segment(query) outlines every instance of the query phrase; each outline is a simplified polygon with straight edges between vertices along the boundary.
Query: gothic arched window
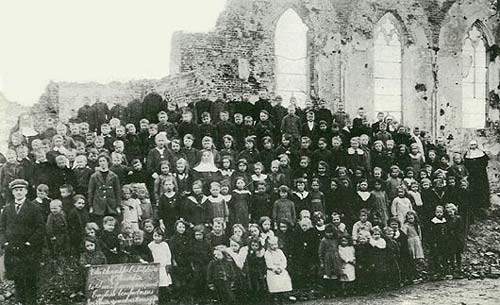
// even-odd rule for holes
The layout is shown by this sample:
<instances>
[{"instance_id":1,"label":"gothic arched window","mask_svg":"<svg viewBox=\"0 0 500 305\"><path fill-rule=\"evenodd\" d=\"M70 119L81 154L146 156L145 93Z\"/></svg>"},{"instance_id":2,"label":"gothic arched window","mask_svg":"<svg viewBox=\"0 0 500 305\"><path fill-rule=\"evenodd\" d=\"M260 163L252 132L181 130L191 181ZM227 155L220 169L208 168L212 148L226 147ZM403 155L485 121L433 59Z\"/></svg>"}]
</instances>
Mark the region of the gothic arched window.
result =
<instances>
[{"instance_id":1,"label":"gothic arched window","mask_svg":"<svg viewBox=\"0 0 500 305\"><path fill-rule=\"evenodd\" d=\"M462 128L484 128L486 121L486 105L487 83L487 61L485 40L483 34L477 25L473 25L463 40L462 57Z\"/></svg>"},{"instance_id":2,"label":"gothic arched window","mask_svg":"<svg viewBox=\"0 0 500 305\"><path fill-rule=\"evenodd\" d=\"M291 96L295 97L299 106L303 107L308 96L308 67L307 34L308 28L303 22L296 12L292 9L287 9L280 17L276 24L275 37L275 59L276 63L275 76L276 83L275 94L283 96L283 105L286 106L289 102Z\"/></svg>"},{"instance_id":3,"label":"gothic arched window","mask_svg":"<svg viewBox=\"0 0 500 305\"><path fill-rule=\"evenodd\" d=\"M385 114L394 116L396 120L400 122L402 118L402 46L400 34L394 23L394 18L388 14L380 19L375 28L374 33L374 116L379 112L384 112Z\"/></svg>"}]
</instances>

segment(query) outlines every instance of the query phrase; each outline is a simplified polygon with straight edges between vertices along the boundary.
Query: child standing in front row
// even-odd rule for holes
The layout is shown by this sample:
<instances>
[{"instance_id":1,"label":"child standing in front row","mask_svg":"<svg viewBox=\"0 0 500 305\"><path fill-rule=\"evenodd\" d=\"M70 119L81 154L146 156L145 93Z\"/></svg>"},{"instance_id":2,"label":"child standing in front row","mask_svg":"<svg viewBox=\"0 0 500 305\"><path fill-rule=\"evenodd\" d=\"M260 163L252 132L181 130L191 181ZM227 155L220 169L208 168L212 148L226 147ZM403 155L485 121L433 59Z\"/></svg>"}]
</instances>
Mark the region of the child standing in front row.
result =
<instances>
[{"instance_id":1,"label":"child standing in front row","mask_svg":"<svg viewBox=\"0 0 500 305\"><path fill-rule=\"evenodd\" d=\"M86 198L82 195L75 195L73 198L74 203L74 207L69 213L67 218L69 241L70 241L71 253L77 257L78 257L81 252L83 237L84 239L84 232L85 226L89 221L89 215L88 211L86 207Z\"/></svg>"},{"instance_id":2,"label":"child standing in front row","mask_svg":"<svg viewBox=\"0 0 500 305\"><path fill-rule=\"evenodd\" d=\"M236 270L232 262L225 257L223 247L219 246L214 249L213 254L213 260L208 264L207 273L207 283L210 290L215 292L219 301L223 304L234 304L236 301L234 292L235 288L236 274Z\"/></svg>"},{"instance_id":3,"label":"child standing in front row","mask_svg":"<svg viewBox=\"0 0 500 305\"><path fill-rule=\"evenodd\" d=\"M446 256L447 244L448 226L447 221L444 216L444 208L438 204L435 209L435 215L430 221L429 226L430 240L431 250L430 248L432 275L434 279L438 279L444 275L445 269L447 265L447 254Z\"/></svg>"},{"instance_id":4,"label":"child standing in front row","mask_svg":"<svg viewBox=\"0 0 500 305\"><path fill-rule=\"evenodd\" d=\"M417 214L413 211L408 211L405 222L401 229L407 236L409 253L412 260L412 265L410 279L416 282L420 282L421 280L418 276L417 268L423 263L424 253L422 243L422 236L421 229L419 225Z\"/></svg>"},{"instance_id":5,"label":"child standing in front row","mask_svg":"<svg viewBox=\"0 0 500 305\"><path fill-rule=\"evenodd\" d=\"M275 299L277 299L277 294L286 293L292 291L292 282L287 270L287 261L286 257L282 251L278 247L278 238L274 236L268 239L268 248L264 255L265 260L267 268L267 284L269 292L274 295ZM291 301L296 298L290 297Z\"/></svg>"},{"instance_id":6,"label":"child standing in front row","mask_svg":"<svg viewBox=\"0 0 500 305\"><path fill-rule=\"evenodd\" d=\"M119 263L119 255L120 243L117 235L115 232L116 219L111 216L105 216L103 219L103 230L99 238L101 249L106 257L108 264L114 264Z\"/></svg>"},{"instance_id":7,"label":"child standing in front row","mask_svg":"<svg viewBox=\"0 0 500 305\"><path fill-rule=\"evenodd\" d=\"M335 284L338 278L340 268L340 264L338 252L338 244L334 234L334 229L332 225L328 224L325 229L325 237L321 240L318 251L320 263L320 271L322 276L323 282L324 296L330 297L334 294L335 290Z\"/></svg>"},{"instance_id":8,"label":"child standing in front row","mask_svg":"<svg viewBox=\"0 0 500 305\"><path fill-rule=\"evenodd\" d=\"M84 238L84 251L79 258L79 262L81 269L83 281L80 283L80 287L81 291L84 291L89 268L94 265L103 265L107 264L106 258L102 251L98 250L97 242L95 237L88 236Z\"/></svg>"},{"instance_id":9,"label":"child standing in front row","mask_svg":"<svg viewBox=\"0 0 500 305\"><path fill-rule=\"evenodd\" d=\"M340 244L338 250L340 261L340 280L342 284L343 295L349 294L352 289L351 284L356 279L355 274L355 262L356 260L355 255L355 251L354 247L350 243L350 239L348 235L346 235L340 238Z\"/></svg>"},{"instance_id":10,"label":"child standing in front row","mask_svg":"<svg viewBox=\"0 0 500 305\"><path fill-rule=\"evenodd\" d=\"M68 252L69 245L68 240L68 228L67 224L66 217L62 209L63 208L61 200L52 200L50 203L50 210L51 212L48 217L47 224L47 236L49 239L49 244L51 252L51 259L54 269L57 269L58 274L62 276L62 264L64 261L64 257Z\"/></svg>"},{"instance_id":11,"label":"child standing in front row","mask_svg":"<svg viewBox=\"0 0 500 305\"><path fill-rule=\"evenodd\" d=\"M172 280L170 275L170 271L172 264L172 255L170 249L168 245L165 241L165 232L158 228L153 232L153 241L149 243L148 247L150 249L155 263L159 263L159 279L160 295L159 293L160 304L166 304L168 299L168 292L167 288L172 284Z\"/></svg>"},{"instance_id":12,"label":"child standing in front row","mask_svg":"<svg viewBox=\"0 0 500 305\"><path fill-rule=\"evenodd\" d=\"M462 264L461 257L464 250L464 241L463 222L461 216L457 214L457 209L456 205L452 203L448 203L446 206L446 211L448 215L447 236L448 234L448 248L450 267L451 271L456 278L460 278L462 275Z\"/></svg>"}]
</instances>

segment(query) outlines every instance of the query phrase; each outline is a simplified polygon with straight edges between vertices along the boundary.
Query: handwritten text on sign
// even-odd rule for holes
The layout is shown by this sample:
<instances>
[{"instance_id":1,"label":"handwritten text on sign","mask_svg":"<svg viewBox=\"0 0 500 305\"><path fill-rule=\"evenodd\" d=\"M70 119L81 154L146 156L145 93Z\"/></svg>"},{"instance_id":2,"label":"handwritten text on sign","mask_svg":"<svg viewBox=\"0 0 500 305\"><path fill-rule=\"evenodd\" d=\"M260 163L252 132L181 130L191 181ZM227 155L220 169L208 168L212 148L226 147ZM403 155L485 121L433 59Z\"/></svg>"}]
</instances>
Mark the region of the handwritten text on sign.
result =
<instances>
[{"instance_id":1,"label":"handwritten text on sign","mask_svg":"<svg viewBox=\"0 0 500 305\"><path fill-rule=\"evenodd\" d=\"M87 284L87 305L158 305L159 264L116 264L114 265L107 265L91 266L89 270Z\"/></svg>"}]
</instances>

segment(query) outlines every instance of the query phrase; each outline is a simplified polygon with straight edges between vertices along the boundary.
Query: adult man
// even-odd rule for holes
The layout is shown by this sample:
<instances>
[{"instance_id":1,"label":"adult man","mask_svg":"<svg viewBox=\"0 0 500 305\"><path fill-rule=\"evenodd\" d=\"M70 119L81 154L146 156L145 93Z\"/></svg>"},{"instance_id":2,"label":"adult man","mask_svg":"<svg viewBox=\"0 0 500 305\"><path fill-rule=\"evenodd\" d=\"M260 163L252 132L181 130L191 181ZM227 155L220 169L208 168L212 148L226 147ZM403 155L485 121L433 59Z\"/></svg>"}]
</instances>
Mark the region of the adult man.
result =
<instances>
[{"instance_id":1,"label":"adult man","mask_svg":"<svg viewBox=\"0 0 500 305\"><path fill-rule=\"evenodd\" d=\"M90 125L95 127L95 131L99 132L100 130L101 125L105 123L108 123L110 118L109 113L109 109L107 104L103 102L99 99L97 99L95 103L92 105L94 117L90 119Z\"/></svg>"},{"instance_id":2,"label":"adult man","mask_svg":"<svg viewBox=\"0 0 500 305\"><path fill-rule=\"evenodd\" d=\"M194 122L198 124L202 123L201 122L201 114L205 112L206 112L210 113L212 105L212 101L208 98L208 93L205 89L200 92L200 98L197 102L191 103L189 107L193 110L194 118Z\"/></svg>"},{"instance_id":3,"label":"adult man","mask_svg":"<svg viewBox=\"0 0 500 305\"><path fill-rule=\"evenodd\" d=\"M29 305L36 304L37 280L39 268L39 259L44 238L45 227L43 222L42 213L39 208L31 203L26 197L28 190L28 181L21 179L15 179L8 185L14 197L14 202L10 202L4 209L0 217L0 240L2 248L5 252L5 265L7 276L14 280L16 291L18 301L22 304Z\"/></svg>"},{"instance_id":4,"label":"adult man","mask_svg":"<svg viewBox=\"0 0 500 305\"><path fill-rule=\"evenodd\" d=\"M90 102L90 98L86 96L83 99L83 101L84 105L78 109L77 116L78 120L81 122L90 122L95 116L94 109L91 107ZM95 125L91 127L95 128Z\"/></svg>"},{"instance_id":5,"label":"adult man","mask_svg":"<svg viewBox=\"0 0 500 305\"><path fill-rule=\"evenodd\" d=\"M244 94L243 92L241 104L239 105L239 109L237 109L237 112L241 113L243 116L244 117L249 116L247 115L253 116L255 109L255 107L250 100L250 93L246 92Z\"/></svg>"},{"instance_id":6,"label":"adult man","mask_svg":"<svg viewBox=\"0 0 500 305\"><path fill-rule=\"evenodd\" d=\"M111 106L110 113L110 118L118 118L122 124L125 124L128 117L127 113L127 109L123 104L120 98L120 96L115 96L113 102L114 104L112 108Z\"/></svg>"},{"instance_id":7,"label":"adult man","mask_svg":"<svg viewBox=\"0 0 500 305\"><path fill-rule=\"evenodd\" d=\"M158 123L158 113L162 110L163 98L160 94L157 93L156 89L152 86L149 93L144 97L143 102L142 108L143 112L143 117L149 120L150 123Z\"/></svg>"},{"instance_id":8,"label":"adult man","mask_svg":"<svg viewBox=\"0 0 500 305\"><path fill-rule=\"evenodd\" d=\"M259 121L260 114L262 110L266 110L270 115L273 111L273 109L271 103L269 102L267 90L264 89L259 91L258 96L259 94L259 99L255 102L254 107L254 113L253 117L256 122ZM275 118L271 118L272 121Z\"/></svg>"}]
</instances>

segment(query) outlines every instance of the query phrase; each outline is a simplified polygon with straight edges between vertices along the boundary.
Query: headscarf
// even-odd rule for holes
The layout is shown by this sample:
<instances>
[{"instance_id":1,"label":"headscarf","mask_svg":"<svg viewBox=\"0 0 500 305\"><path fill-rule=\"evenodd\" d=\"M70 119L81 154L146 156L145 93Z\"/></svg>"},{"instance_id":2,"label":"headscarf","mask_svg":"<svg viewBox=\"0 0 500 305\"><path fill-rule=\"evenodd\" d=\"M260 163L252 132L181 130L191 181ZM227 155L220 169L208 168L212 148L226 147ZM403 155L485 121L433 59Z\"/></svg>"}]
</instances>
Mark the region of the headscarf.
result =
<instances>
[{"instance_id":1,"label":"headscarf","mask_svg":"<svg viewBox=\"0 0 500 305\"><path fill-rule=\"evenodd\" d=\"M477 141L478 140L472 140L469 142L468 149L468 150L465 156L466 158L471 159L476 159L484 156L485 154L485 152L483 150L479 149L479 145ZM471 148L472 145L476 144L476 148L472 149Z\"/></svg>"},{"instance_id":2,"label":"headscarf","mask_svg":"<svg viewBox=\"0 0 500 305\"><path fill-rule=\"evenodd\" d=\"M202 153L202 157L200 163L195 167L192 169L194 170L201 173L206 172L216 172L219 170L216 166L214 162L214 157L212 152L208 150L203 150ZM208 159L204 160L203 155L205 154L208 153L209 155Z\"/></svg>"}]
</instances>

